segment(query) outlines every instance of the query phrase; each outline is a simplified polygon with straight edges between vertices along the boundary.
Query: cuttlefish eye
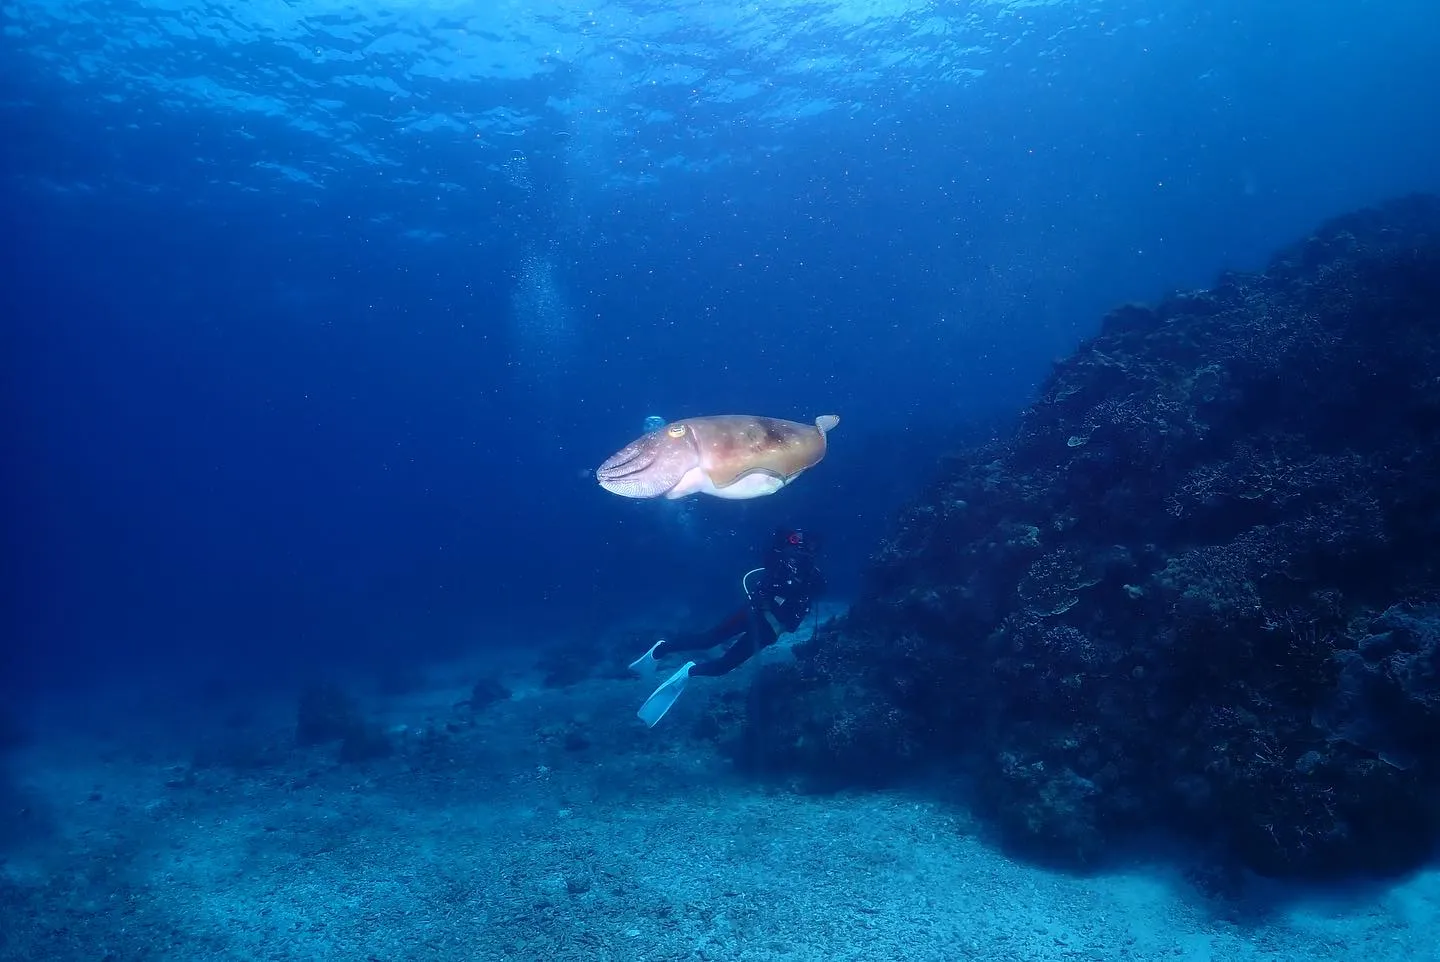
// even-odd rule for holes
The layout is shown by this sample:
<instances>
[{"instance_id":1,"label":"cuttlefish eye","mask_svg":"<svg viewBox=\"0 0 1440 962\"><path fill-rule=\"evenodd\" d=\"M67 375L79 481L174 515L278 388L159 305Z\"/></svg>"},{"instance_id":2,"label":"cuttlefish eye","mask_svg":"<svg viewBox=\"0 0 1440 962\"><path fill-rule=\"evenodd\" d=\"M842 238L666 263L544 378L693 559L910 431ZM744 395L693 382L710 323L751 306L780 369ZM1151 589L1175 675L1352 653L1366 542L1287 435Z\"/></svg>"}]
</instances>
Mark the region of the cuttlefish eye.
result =
<instances>
[{"instance_id":1,"label":"cuttlefish eye","mask_svg":"<svg viewBox=\"0 0 1440 962\"><path fill-rule=\"evenodd\" d=\"M668 427L666 432L669 437L678 439L684 436L686 432L686 428L682 425L675 424Z\"/></svg>"}]
</instances>

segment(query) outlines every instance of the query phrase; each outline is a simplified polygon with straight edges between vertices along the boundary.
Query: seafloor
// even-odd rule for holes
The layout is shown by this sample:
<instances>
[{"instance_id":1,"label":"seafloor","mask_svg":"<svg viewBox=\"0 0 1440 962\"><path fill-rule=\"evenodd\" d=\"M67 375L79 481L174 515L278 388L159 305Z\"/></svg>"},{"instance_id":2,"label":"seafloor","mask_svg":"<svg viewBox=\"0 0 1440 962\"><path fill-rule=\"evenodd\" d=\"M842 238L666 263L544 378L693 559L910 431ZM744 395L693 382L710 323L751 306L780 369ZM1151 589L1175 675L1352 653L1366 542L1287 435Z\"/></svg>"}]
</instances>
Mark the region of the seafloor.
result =
<instances>
[{"instance_id":1,"label":"seafloor","mask_svg":"<svg viewBox=\"0 0 1440 962\"><path fill-rule=\"evenodd\" d=\"M401 694L357 693L366 711L393 734L394 753L367 762L340 762L335 745L296 746L294 693L269 701L210 691L201 709L161 683L102 701L91 695L54 702L30 723L42 734L9 758L0 843L0 960L148 960L475 960L1061 960L1424 960L1440 958L1440 871L1360 889L1296 892L1253 880L1217 891L1197 884L1182 855L1153 853L1088 876L1060 873L1005 855L970 821L952 786L929 784L872 793L815 796L736 768L693 733L716 700L747 685L748 671L692 689L656 730L646 731L632 713L654 682L608 676L558 688L541 687L523 661L496 667L514 695L477 711L463 704L483 664L439 666Z\"/></svg>"}]
</instances>

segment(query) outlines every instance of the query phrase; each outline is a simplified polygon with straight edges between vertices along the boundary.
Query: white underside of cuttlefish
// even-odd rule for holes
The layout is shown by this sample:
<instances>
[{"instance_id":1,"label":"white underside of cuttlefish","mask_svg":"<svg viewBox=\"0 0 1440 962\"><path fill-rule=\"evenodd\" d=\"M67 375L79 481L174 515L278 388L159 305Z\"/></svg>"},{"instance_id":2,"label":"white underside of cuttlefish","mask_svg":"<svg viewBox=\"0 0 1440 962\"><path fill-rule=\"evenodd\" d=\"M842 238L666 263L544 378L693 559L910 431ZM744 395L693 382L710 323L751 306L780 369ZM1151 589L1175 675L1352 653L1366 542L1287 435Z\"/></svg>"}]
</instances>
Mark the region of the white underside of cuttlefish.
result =
<instances>
[{"instance_id":1,"label":"white underside of cuttlefish","mask_svg":"<svg viewBox=\"0 0 1440 962\"><path fill-rule=\"evenodd\" d=\"M602 488L624 497L677 499L701 493L732 500L746 500L770 495L784 487L824 457L827 445L826 436L840 421L835 415L822 416L812 425L779 419L745 415L724 415L678 420L651 432L626 446L597 469L596 476Z\"/></svg>"},{"instance_id":2,"label":"white underside of cuttlefish","mask_svg":"<svg viewBox=\"0 0 1440 962\"><path fill-rule=\"evenodd\" d=\"M755 470L724 487L717 487L705 470L698 466L689 470L675 486L665 493L664 497L668 499L678 499L694 494L701 493L732 500L745 500L765 496L774 493L798 477L801 471L786 477L781 477L763 470Z\"/></svg>"}]
</instances>

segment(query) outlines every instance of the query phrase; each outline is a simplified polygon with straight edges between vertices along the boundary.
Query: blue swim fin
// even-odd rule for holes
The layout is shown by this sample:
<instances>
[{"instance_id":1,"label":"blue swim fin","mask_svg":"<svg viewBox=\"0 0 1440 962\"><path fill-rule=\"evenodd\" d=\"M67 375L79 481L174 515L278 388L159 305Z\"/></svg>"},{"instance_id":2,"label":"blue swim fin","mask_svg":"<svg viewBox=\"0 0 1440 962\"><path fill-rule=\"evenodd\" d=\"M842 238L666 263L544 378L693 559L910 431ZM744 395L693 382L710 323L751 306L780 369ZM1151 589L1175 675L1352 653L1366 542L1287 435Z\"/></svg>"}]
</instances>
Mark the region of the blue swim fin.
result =
<instances>
[{"instance_id":1,"label":"blue swim fin","mask_svg":"<svg viewBox=\"0 0 1440 962\"><path fill-rule=\"evenodd\" d=\"M638 717L650 727L658 723L670 709L683 692L691 670L697 664L691 660L685 664L657 688L641 707L637 713Z\"/></svg>"},{"instance_id":2,"label":"blue swim fin","mask_svg":"<svg viewBox=\"0 0 1440 962\"><path fill-rule=\"evenodd\" d=\"M657 648L664 643L664 638L657 642L644 654L629 665L630 670L642 676L652 674L659 670L659 663L654 654Z\"/></svg>"}]
</instances>

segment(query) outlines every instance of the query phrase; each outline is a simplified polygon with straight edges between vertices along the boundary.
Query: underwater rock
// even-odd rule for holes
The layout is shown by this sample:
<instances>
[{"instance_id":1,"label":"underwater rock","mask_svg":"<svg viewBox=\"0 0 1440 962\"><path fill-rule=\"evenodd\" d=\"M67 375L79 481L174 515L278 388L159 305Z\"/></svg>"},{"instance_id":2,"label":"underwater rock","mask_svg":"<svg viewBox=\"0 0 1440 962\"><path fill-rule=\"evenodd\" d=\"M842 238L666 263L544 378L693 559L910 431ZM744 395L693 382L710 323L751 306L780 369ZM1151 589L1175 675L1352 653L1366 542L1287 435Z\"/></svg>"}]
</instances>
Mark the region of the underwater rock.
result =
<instances>
[{"instance_id":1,"label":"underwater rock","mask_svg":"<svg viewBox=\"0 0 1440 962\"><path fill-rule=\"evenodd\" d=\"M4 703L0 701L0 753L26 745L30 739L30 734L21 721L19 715Z\"/></svg>"},{"instance_id":2,"label":"underwater rock","mask_svg":"<svg viewBox=\"0 0 1440 962\"><path fill-rule=\"evenodd\" d=\"M476 681L472 688L471 697L461 704L467 706L472 712L477 713L481 712L493 704L509 700L512 696L511 691L494 676L485 676Z\"/></svg>"},{"instance_id":3,"label":"underwater rock","mask_svg":"<svg viewBox=\"0 0 1440 962\"><path fill-rule=\"evenodd\" d=\"M536 660L536 667L541 673L541 684L548 689L566 688L594 678L607 660L607 653L595 642L580 642L553 646L540 653Z\"/></svg>"},{"instance_id":4,"label":"underwater rock","mask_svg":"<svg viewBox=\"0 0 1440 962\"><path fill-rule=\"evenodd\" d=\"M299 745L312 745L344 740L364 724L358 707L352 698L336 685L320 683L307 686L301 693L297 713L296 737Z\"/></svg>"},{"instance_id":5,"label":"underwater rock","mask_svg":"<svg viewBox=\"0 0 1440 962\"><path fill-rule=\"evenodd\" d=\"M782 682L795 693L787 702L767 697L767 763L841 781L859 781L864 759L886 758L888 771L949 764L976 777L978 798L1008 837L1039 852L1091 863L1135 831L1177 830L1266 873L1313 876L1402 868L1426 857L1440 828L1440 722L1440 444L1440 198L1415 196L1337 219L1275 257L1264 273L1226 273L1211 290L1178 294L1153 307L1123 306L1104 320L1100 333L1056 366L1012 436L947 457L937 481L903 512L872 560L868 592L820 645L802 646L790 679L761 674L756 692Z\"/></svg>"},{"instance_id":6,"label":"underwater rock","mask_svg":"<svg viewBox=\"0 0 1440 962\"><path fill-rule=\"evenodd\" d=\"M367 720L352 697L336 685L329 683L318 683L307 686L301 693L297 714L296 740L299 745L308 746L339 742L338 759L341 763L355 763L391 756L397 748L389 734L376 724Z\"/></svg>"},{"instance_id":7,"label":"underwater rock","mask_svg":"<svg viewBox=\"0 0 1440 962\"><path fill-rule=\"evenodd\" d=\"M338 755L339 761L343 763L357 763L387 757L393 754L395 750L394 743L388 734L377 726L369 723L360 723L347 732L341 743Z\"/></svg>"},{"instance_id":8,"label":"underwater rock","mask_svg":"<svg viewBox=\"0 0 1440 962\"><path fill-rule=\"evenodd\" d=\"M1395 606L1373 622L1353 650L1337 651L1338 681L1329 703L1320 709L1321 723L1336 737L1374 754L1396 768L1409 769L1434 756L1440 738L1440 606Z\"/></svg>"}]
</instances>

